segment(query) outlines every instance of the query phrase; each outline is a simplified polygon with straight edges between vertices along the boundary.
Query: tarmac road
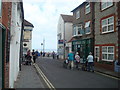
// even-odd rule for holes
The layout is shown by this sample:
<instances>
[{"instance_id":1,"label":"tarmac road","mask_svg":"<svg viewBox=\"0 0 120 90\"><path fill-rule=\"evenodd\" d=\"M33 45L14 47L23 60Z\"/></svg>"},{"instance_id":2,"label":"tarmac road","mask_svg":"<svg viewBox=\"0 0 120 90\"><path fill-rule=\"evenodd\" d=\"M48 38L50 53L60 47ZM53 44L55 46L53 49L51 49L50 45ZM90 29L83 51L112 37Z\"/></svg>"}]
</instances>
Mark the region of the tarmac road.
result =
<instances>
[{"instance_id":1,"label":"tarmac road","mask_svg":"<svg viewBox=\"0 0 120 90\"><path fill-rule=\"evenodd\" d=\"M37 63L38 65L42 71L45 75L55 88L118 88L118 80L108 77L105 76L97 73L95 71L94 73L90 72L83 71L74 69L75 70L71 70L63 68L62 63L62 62L63 61L59 60L48 58L39 57L36 61L36 65Z\"/></svg>"}]
</instances>

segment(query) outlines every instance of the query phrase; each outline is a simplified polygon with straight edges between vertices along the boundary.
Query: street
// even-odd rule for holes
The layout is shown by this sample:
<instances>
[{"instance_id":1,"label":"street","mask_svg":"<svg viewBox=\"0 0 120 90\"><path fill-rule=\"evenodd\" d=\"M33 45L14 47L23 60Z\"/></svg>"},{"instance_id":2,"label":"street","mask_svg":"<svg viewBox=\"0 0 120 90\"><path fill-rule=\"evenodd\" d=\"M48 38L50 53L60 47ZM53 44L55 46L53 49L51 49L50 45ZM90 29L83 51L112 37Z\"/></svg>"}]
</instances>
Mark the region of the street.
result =
<instances>
[{"instance_id":1,"label":"street","mask_svg":"<svg viewBox=\"0 0 120 90\"><path fill-rule=\"evenodd\" d=\"M65 68L64 69L62 65L63 61L62 60L58 60L49 58L40 57L36 60L36 64L38 64L38 65L42 71L45 75L55 88L118 88L118 80L102 75L95 72L94 73L90 72L83 71L74 69L75 70L70 70Z\"/></svg>"}]
</instances>

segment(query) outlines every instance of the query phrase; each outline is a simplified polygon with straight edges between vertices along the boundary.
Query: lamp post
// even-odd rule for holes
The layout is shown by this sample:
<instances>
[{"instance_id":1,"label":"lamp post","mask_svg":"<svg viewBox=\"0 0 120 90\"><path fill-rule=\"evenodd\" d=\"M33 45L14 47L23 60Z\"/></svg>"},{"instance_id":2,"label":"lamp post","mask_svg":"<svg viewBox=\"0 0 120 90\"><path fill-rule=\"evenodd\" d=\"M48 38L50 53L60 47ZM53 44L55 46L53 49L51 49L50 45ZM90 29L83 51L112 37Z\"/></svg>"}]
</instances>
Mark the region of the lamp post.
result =
<instances>
[{"instance_id":1,"label":"lamp post","mask_svg":"<svg viewBox=\"0 0 120 90\"><path fill-rule=\"evenodd\" d=\"M41 50L42 52L42 47L43 43L41 43Z\"/></svg>"},{"instance_id":2,"label":"lamp post","mask_svg":"<svg viewBox=\"0 0 120 90\"><path fill-rule=\"evenodd\" d=\"M65 59L65 20L64 23L64 38L63 42L64 46L64 61Z\"/></svg>"}]
</instances>

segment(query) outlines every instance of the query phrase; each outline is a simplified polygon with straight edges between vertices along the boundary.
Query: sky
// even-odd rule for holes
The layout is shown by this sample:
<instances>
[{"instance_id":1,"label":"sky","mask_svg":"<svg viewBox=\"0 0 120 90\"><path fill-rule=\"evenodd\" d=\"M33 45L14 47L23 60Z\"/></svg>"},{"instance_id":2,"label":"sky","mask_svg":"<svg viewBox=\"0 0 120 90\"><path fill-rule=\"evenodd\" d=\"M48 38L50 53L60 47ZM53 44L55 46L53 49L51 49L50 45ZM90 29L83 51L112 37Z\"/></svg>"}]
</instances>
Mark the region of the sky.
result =
<instances>
[{"instance_id":1,"label":"sky","mask_svg":"<svg viewBox=\"0 0 120 90\"><path fill-rule=\"evenodd\" d=\"M43 43L43 38L45 41L45 49L57 49L57 27L58 21L60 14L72 15L74 13L70 12L86 0L23 0L24 11L25 19L34 25L33 31L32 34L32 48L35 49L42 49L41 43Z\"/></svg>"}]
</instances>

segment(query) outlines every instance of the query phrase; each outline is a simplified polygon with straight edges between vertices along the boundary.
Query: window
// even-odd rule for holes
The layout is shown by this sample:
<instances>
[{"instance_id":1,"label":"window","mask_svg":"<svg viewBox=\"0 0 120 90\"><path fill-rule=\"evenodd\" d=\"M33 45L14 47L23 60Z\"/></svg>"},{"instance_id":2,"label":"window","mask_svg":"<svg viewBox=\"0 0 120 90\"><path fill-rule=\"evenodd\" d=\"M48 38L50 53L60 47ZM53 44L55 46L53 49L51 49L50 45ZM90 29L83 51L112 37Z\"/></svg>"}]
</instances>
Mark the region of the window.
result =
<instances>
[{"instance_id":1,"label":"window","mask_svg":"<svg viewBox=\"0 0 120 90\"><path fill-rule=\"evenodd\" d=\"M113 4L112 0L111 1L109 0L108 2L106 1L104 2L103 0L101 3L101 10L103 10L113 5Z\"/></svg>"},{"instance_id":2,"label":"window","mask_svg":"<svg viewBox=\"0 0 120 90\"><path fill-rule=\"evenodd\" d=\"M76 19L80 18L80 11L77 11L76 14Z\"/></svg>"},{"instance_id":3,"label":"window","mask_svg":"<svg viewBox=\"0 0 120 90\"><path fill-rule=\"evenodd\" d=\"M76 26L74 26L73 29L73 36L77 35L76 34Z\"/></svg>"},{"instance_id":4,"label":"window","mask_svg":"<svg viewBox=\"0 0 120 90\"><path fill-rule=\"evenodd\" d=\"M113 61L114 59L114 47L112 46L103 46L102 49L102 60L107 61Z\"/></svg>"},{"instance_id":5,"label":"window","mask_svg":"<svg viewBox=\"0 0 120 90\"><path fill-rule=\"evenodd\" d=\"M85 7L85 14L88 14L90 11L90 3L87 3Z\"/></svg>"},{"instance_id":6,"label":"window","mask_svg":"<svg viewBox=\"0 0 120 90\"><path fill-rule=\"evenodd\" d=\"M85 32L86 34L90 34L90 21L89 21L85 23Z\"/></svg>"},{"instance_id":7,"label":"window","mask_svg":"<svg viewBox=\"0 0 120 90\"><path fill-rule=\"evenodd\" d=\"M106 19L103 19L102 22L102 33L111 32L115 31L114 30L114 16L110 17Z\"/></svg>"},{"instance_id":8,"label":"window","mask_svg":"<svg viewBox=\"0 0 120 90\"><path fill-rule=\"evenodd\" d=\"M78 25L77 30L78 28L78 35L83 35L84 33L84 28L83 30L82 25Z\"/></svg>"},{"instance_id":9,"label":"window","mask_svg":"<svg viewBox=\"0 0 120 90\"><path fill-rule=\"evenodd\" d=\"M82 29L82 25L76 25L78 26L74 26L73 29L73 36L82 35L84 34L84 30Z\"/></svg>"}]
</instances>

